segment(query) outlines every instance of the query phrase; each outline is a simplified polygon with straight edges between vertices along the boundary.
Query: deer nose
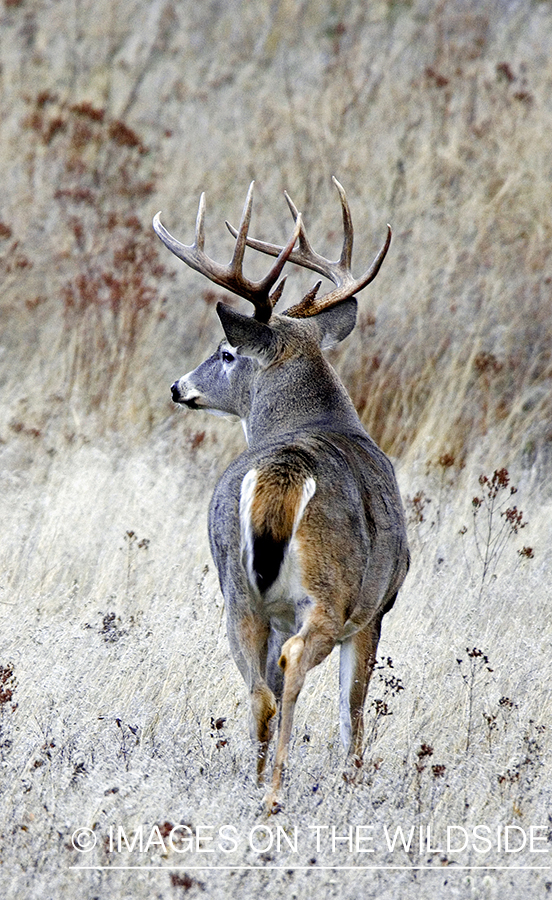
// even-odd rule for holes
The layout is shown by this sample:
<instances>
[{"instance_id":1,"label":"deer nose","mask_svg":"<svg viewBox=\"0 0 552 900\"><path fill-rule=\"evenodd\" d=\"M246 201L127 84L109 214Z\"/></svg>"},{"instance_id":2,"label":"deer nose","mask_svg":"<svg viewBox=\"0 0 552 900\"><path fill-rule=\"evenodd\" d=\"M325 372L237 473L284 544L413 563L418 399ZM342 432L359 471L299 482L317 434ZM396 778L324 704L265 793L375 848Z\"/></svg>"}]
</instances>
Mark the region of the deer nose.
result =
<instances>
[{"instance_id":1,"label":"deer nose","mask_svg":"<svg viewBox=\"0 0 552 900\"><path fill-rule=\"evenodd\" d=\"M178 381L171 385L171 394L173 402L178 402L181 398L180 390Z\"/></svg>"}]
</instances>

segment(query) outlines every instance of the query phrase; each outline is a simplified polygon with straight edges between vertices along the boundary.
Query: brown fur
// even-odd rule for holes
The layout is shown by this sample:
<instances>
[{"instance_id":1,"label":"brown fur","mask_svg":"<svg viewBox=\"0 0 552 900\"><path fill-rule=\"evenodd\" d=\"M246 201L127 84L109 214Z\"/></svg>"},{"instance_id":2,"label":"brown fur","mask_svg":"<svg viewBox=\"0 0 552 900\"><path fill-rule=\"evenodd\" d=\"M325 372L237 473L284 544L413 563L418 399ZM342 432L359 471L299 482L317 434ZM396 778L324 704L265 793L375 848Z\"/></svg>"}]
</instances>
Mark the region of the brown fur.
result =
<instances>
[{"instance_id":1,"label":"brown fur","mask_svg":"<svg viewBox=\"0 0 552 900\"><path fill-rule=\"evenodd\" d=\"M291 537L299 505L301 501L305 476L303 472L292 469L286 466L276 464L265 468L259 472L251 511L251 522L254 534L270 533L274 541L281 543L288 541Z\"/></svg>"}]
</instances>

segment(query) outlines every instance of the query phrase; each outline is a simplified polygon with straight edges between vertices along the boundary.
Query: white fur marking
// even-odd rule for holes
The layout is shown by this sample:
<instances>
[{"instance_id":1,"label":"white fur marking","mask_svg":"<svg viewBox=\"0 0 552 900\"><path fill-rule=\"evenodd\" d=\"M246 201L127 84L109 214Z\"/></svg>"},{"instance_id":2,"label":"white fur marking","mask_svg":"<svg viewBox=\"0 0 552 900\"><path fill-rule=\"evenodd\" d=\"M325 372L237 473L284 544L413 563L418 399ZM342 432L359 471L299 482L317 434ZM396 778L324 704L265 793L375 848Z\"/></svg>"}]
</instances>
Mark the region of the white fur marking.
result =
<instances>
[{"instance_id":1,"label":"white fur marking","mask_svg":"<svg viewBox=\"0 0 552 900\"><path fill-rule=\"evenodd\" d=\"M252 469L247 472L242 481L240 496L240 503L239 507L241 532L241 542L246 570L251 586L256 584L253 567L253 541L251 519L251 511L256 488L258 475L257 470Z\"/></svg>"},{"instance_id":2,"label":"white fur marking","mask_svg":"<svg viewBox=\"0 0 552 900\"><path fill-rule=\"evenodd\" d=\"M313 496L316 490L316 483L313 477L308 477L303 486L302 498L301 499L295 520L293 530L293 536L294 536L301 521L307 505L310 500Z\"/></svg>"},{"instance_id":3,"label":"white fur marking","mask_svg":"<svg viewBox=\"0 0 552 900\"><path fill-rule=\"evenodd\" d=\"M340 726L340 732L341 740L346 750L349 750L352 738L352 725L350 711L350 692L352 684L354 661L354 651L352 641L349 639L341 644L340 651L339 692Z\"/></svg>"},{"instance_id":4,"label":"white fur marking","mask_svg":"<svg viewBox=\"0 0 552 900\"><path fill-rule=\"evenodd\" d=\"M249 447L249 441L248 424L247 419L243 418L240 420L243 429L246 441Z\"/></svg>"}]
</instances>

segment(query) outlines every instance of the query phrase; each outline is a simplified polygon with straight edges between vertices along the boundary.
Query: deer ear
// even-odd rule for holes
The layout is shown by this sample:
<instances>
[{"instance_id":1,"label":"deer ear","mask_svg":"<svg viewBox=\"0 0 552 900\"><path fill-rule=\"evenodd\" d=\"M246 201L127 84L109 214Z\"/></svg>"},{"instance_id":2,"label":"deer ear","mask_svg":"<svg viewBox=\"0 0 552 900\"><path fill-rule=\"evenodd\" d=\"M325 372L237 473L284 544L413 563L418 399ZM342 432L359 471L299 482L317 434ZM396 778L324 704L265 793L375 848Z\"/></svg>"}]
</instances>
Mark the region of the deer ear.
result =
<instances>
[{"instance_id":1,"label":"deer ear","mask_svg":"<svg viewBox=\"0 0 552 900\"><path fill-rule=\"evenodd\" d=\"M243 355L266 359L270 354L275 342L274 333L269 326L251 317L237 312L225 304L218 302L216 309L226 337L230 344L238 350Z\"/></svg>"},{"instance_id":2,"label":"deer ear","mask_svg":"<svg viewBox=\"0 0 552 900\"><path fill-rule=\"evenodd\" d=\"M357 302L354 297L345 300L338 304L313 316L309 321L316 323L319 330L319 341L322 349L328 349L343 340L353 329L356 323L357 311Z\"/></svg>"}]
</instances>

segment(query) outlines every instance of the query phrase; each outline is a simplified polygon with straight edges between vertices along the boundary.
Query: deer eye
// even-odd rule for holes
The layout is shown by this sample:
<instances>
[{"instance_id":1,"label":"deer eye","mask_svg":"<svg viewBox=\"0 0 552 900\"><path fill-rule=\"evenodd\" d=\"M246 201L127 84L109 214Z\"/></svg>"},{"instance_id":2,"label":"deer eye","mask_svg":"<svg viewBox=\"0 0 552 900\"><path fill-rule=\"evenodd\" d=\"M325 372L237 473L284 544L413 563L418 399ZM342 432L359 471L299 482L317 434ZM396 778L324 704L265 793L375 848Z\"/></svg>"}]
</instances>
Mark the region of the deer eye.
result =
<instances>
[{"instance_id":1,"label":"deer eye","mask_svg":"<svg viewBox=\"0 0 552 900\"><path fill-rule=\"evenodd\" d=\"M232 362L235 358L233 354L227 350L223 350L221 355L224 362L228 363Z\"/></svg>"}]
</instances>

